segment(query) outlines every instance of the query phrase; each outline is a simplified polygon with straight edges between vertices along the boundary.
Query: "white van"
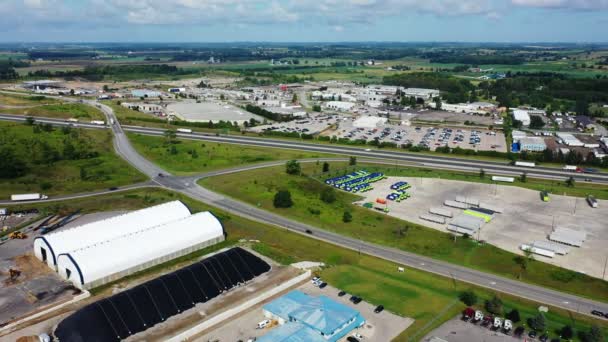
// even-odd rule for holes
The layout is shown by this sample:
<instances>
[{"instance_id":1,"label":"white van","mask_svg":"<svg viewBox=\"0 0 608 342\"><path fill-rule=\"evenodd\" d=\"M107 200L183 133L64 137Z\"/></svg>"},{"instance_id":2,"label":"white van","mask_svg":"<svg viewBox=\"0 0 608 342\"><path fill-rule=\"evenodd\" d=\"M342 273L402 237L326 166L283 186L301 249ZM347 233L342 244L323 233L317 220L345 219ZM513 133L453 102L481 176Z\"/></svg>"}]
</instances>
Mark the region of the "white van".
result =
<instances>
[{"instance_id":1,"label":"white van","mask_svg":"<svg viewBox=\"0 0 608 342\"><path fill-rule=\"evenodd\" d=\"M257 329L263 329L269 325L270 324L270 320L264 320L260 322L257 325Z\"/></svg>"}]
</instances>

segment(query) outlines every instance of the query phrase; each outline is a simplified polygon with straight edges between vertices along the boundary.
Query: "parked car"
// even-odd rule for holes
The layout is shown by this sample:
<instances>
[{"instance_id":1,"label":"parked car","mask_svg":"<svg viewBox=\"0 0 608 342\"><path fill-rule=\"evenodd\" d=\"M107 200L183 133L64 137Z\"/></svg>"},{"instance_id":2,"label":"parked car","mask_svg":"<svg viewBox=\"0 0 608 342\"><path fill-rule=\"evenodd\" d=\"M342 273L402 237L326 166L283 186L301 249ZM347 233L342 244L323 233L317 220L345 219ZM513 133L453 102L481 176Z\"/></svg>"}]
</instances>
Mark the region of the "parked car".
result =
<instances>
[{"instance_id":1,"label":"parked car","mask_svg":"<svg viewBox=\"0 0 608 342\"><path fill-rule=\"evenodd\" d=\"M528 336L531 338L535 338L537 335L536 331L532 330L528 333Z\"/></svg>"},{"instance_id":2,"label":"parked car","mask_svg":"<svg viewBox=\"0 0 608 342\"><path fill-rule=\"evenodd\" d=\"M540 336L539 339L542 342L547 342L549 337L548 336L547 334L544 334Z\"/></svg>"},{"instance_id":3,"label":"parked car","mask_svg":"<svg viewBox=\"0 0 608 342\"><path fill-rule=\"evenodd\" d=\"M270 320L264 320L260 322L257 325L257 329L262 329L266 327L270 324Z\"/></svg>"},{"instance_id":4,"label":"parked car","mask_svg":"<svg viewBox=\"0 0 608 342\"><path fill-rule=\"evenodd\" d=\"M338 294L339 297L341 297L347 294L346 293L345 291L340 291Z\"/></svg>"},{"instance_id":5,"label":"parked car","mask_svg":"<svg viewBox=\"0 0 608 342\"><path fill-rule=\"evenodd\" d=\"M352 302L355 304L357 304L361 302L362 300L362 298L360 297L356 297L354 301Z\"/></svg>"},{"instance_id":6,"label":"parked car","mask_svg":"<svg viewBox=\"0 0 608 342\"><path fill-rule=\"evenodd\" d=\"M520 326L521 327L517 327L514 331L514 336L517 337L521 337L525 332L525 328Z\"/></svg>"},{"instance_id":7,"label":"parked car","mask_svg":"<svg viewBox=\"0 0 608 342\"><path fill-rule=\"evenodd\" d=\"M322 289L323 288L327 286L327 283L326 282L322 282L317 286Z\"/></svg>"},{"instance_id":8,"label":"parked car","mask_svg":"<svg viewBox=\"0 0 608 342\"><path fill-rule=\"evenodd\" d=\"M383 311L384 310L384 306L382 305L378 305L374 310L375 313L379 313Z\"/></svg>"},{"instance_id":9,"label":"parked car","mask_svg":"<svg viewBox=\"0 0 608 342\"><path fill-rule=\"evenodd\" d=\"M305 232L308 234L313 234L313 233L310 229L306 229Z\"/></svg>"},{"instance_id":10,"label":"parked car","mask_svg":"<svg viewBox=\"0 0 608 342\"><path fill-rule=\"evenodd\" d=\"M592 315L603 317L606 315L602 312L597 310L593 310L591 311Z\"/></svg>"},{"instance_id":11,"label":"parked car","mask_svg":"<svg viewBox=\"0 0 608 342\"><path fill-rule=\"evenodd\" d=\"M348 336L350 337L347 337L347 341L350 342L358 342L360 341L356 338L352 336Z\"/></svg>"},{"instance_id":12,"label":"parked car","mask_svg":"<svg viewBox=\"0 0 608 342\"><path fill-rule=\"evenodd\" d=\"M111 187L110 186L109 191L114 191L118 189L118 187Z\"/></svg>"}]
</instances>

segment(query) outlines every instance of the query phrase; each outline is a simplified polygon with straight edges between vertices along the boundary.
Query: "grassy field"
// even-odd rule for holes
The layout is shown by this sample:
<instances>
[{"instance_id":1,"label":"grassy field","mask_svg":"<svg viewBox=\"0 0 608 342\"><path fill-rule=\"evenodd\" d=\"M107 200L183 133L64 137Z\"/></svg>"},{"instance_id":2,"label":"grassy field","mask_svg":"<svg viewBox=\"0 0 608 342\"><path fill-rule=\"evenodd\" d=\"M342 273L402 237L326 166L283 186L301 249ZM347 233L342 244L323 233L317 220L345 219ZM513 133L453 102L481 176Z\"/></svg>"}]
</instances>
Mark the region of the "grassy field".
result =
<instances>
[{"instance_id":1,"label":"grassy field","mask_svg":"<svg viewBox=\"0 0 608 342\"><path fill-rule=\"evenodd\" d=\"M283 149L252 147L239 145L179 139L172 143L167 143L164 138L131 133L128 133L128 137L138 152L161 167L175 174L191 174L250 164L280 160L337 157L334 155Z\"/></svg>"},{"instance_id":2,"label":"grassy field","mask_svg":"<svg viewBox=\"0 0 608 342\"><path fill-rule=\"evenodd\" d=\"M32 95L30 96L11 95L3 93L0 93L0 105L13 106L38 106L44 104L56 104L60 102L55 99L43 96Z\"/></svg>"},{"instance_id":3,"label":"grassy field","mask_svg":"<svg viewBox=\"0 0 608 342\"><path fill-rule=\"evenodd\" d=\"M327 266L319 274L332 285L354 294L360 295L367 301L374 304L382 304L390 311L400 315L415 318L415 323L394 341L419 340L426 333L458 314L465 306L456 299L460 291L471 289L481 298L480 303L493 295L492 291L413 269L408 269L403 273L396 272L397 265L387 261L364 255L329 244L311 239L306 236L281 230L226 213L178 194L158 189L150 189L105 195L101 197L89 198L42 205L37 208L44 212L55 212L59 210L66 212L81 209L86 213L90 212L123 209L134 209L149 206L176 199L182 200L194 212L210 210L221 220L227 234L227 241L221 244L192 254L142 272L130 277L94 290L95 295L112 293L111 286L126 286L135 279L139 281L153 277L160 272L166 272L190 263L193 259L219 248L236 244L241 239L261 241L250 245L253 249L284 264L306 260L323 261ZM588 330L591 324L603 325L605 332L607 327L606 323L584 316L569 313L560 309L550 308L547 318L549 330L552 332L567 323L583 331ZM515 308L519 310L523 320L534 315L539 304L513 297L505 294L500 294L506 311ZM449 309L434 322L435 317L446 308ZM32 208L22 204L14 209Z\"/></svg>"},{"instance_id":4,"label":"grassy field","mask_svg":"<svg viewBox=\"0 0 608 342\"><path fill-rule=\"evenodd\" d=\"M67 118L76 118L84 121L91 120L105 120L105 117L102 112L88 105L77 103L61 103L59 104L41 105L33 107L21 108L0 108L0 113L34 116L69 119Z\"/></svg>"},{"instance_id":5,"label":"grassy field","mask_svg":"<svg viewBox=\"0 0 608 342\"><path fill-rule=\"evenodd\" d=\"M347 193L337 191L337 200L330 204L321 201L319 195L326 185L310 177L287 175L284 167L274 167L214 177L201 180L203 186L292 219L331 231L367 241L408 251L510 278L525 281L603 301L608 301L608 283L588 276L536 261L530 263L526 271L522 270L515 260L516 255L488 244L480 245L474 240L461 238L454 241L452 235L401 220L351 204L360 197ZM289 189L295 206L287 209L278 209L273 206L274 195L280 189ZM302 167L304 174L319 174L321 165L304 165ZM342 218L344 212L351 212L353 219L351 223L343 223ZM330 170L345 167L344 163L332 163ZM407 227L407 233L402 235L397 232L398 227Z\"/></svg>"},{"instance_id":6,"label":"grassy field","mask_svg":"<svg viewBox=\"0 0 608 342\"><path fill-rule=\"evenodd\" d=\"M0 198L7 198L12 194L19 193L40 192L51 196L61 194L82 192L135 183L146 180L145 176L134 169L126 162L116 156L113 149L111 133L106 131L73 129L67 134L60 130L56 129L50 132L33 133L34 127L14 123L0 122L0 131L1 139L14 149L17 155L27 156L26 161L29 170L27 174L18 178L6 179L0 179ZM63 155L66 140L70 142L78 149L97 156L75 160L60 160L49 165L34 163L33 160L40 158L38 146L45 146L46 153Z\"/></svg>"}]
</instances>

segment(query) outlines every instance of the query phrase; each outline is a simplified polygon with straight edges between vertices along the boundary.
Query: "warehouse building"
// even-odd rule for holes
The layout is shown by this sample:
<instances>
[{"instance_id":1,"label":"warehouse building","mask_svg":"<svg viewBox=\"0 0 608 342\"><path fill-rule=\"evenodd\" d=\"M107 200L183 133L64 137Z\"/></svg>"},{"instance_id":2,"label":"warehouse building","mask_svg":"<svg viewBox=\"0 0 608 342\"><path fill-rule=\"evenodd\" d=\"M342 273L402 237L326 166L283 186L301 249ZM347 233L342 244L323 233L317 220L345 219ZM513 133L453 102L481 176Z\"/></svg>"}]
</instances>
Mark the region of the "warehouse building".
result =
<instances>
[{"instance_id":1,"label":"warehouse building","mask_svg":"<svg viewBox=\"0 0 608 342\"><path fill-rule=\"evenodd\" d=\"M190 253L225 240L222 224L210 213L206 212L191 215L187 207L177 200L112 218L92 223L45 236L38 237L34 242L35 255L58 271L59 275L81 289L90 289Z\"/></svg>"},{"instance_id":2,"label":"warehouse building","mask_svg":"<svg viewBox=\"0 0 608 342\"><path fill-rule=\"evenodd\" d=\"M514 120L520 121L525 126L529 126L531 120L528 111L524 110L517 109L513 111L513 116Z\"/></svg>"},{"instance_id":3,"label":"warehouse building","mask_svg":"<svg viewBox=\"0 0 608 342\"><path fill-rule=\"evenodd\" d=\"M223 228L220 222L210 212L202 212L190 216L139 231L107 241L102 242L67 253L58 255L57 262L57 268L60 276L65 279L74 283L76 287L90 289L117 280L126 276L215 244L224 240ZM134 246L143 246L140 248L131 248Z\"/></svg>"},{"instance_id":4,"label":"warehouse building","mask_svg":"<svg viewBox=\"0 0 608 342\"><path fill-rule=\"evenodd\" d=\"M539 137L524 137L519 140L520 148L521 151L527 151L540 152L544 151L547 147L545 142L543 138Z\"/></svg>"},{"instance_id":5,"label":"warehouse building","mask_svg":"<svg viewBox=\"0 0 608 342\"><path fill-rule=\"evenodd\" d=\"M37 258L46 263L52 268L56 269L58 255L67 253L93 245L102 241L108 241L124 235L132 234L138 231L163 223L187 217L191 214L188 208L181 201L173 201L162 204L135 211L130 212L103 220L97 221L73 228L46 235L37 236L34 240L34 254Z\"/></svg>"},{"instance_id":6,"label":"warehouse building","mask_svg":"<svg viewBox=\"0 0 608 342\"><path fill-rule=\"evenodd\" d=\"M363 325L365 321L359 312L343 304L336 302L325 296L312 297L298 290L295 290L271 302L263 307L264 314L267 318L277 320L281 326L273 330L268 334L258 339L259 342L294 341L325 342L336 342L354 329Z\"/></svg>"}]
</instances>

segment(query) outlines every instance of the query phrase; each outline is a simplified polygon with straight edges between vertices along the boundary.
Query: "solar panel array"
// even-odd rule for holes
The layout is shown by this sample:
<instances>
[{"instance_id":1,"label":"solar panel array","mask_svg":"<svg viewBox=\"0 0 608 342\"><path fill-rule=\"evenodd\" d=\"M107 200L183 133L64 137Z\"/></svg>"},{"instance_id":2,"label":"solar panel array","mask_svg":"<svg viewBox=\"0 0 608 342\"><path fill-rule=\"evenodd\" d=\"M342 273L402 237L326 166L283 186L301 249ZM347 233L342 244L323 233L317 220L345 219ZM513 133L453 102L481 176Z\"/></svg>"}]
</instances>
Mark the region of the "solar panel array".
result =
<instances>
[{"instance_id":1,"label":"solar panel array","mask_svg":"<svg viewBox=\"0 0 608 342\"><path fill-rule=\"evenodd\" d=\"M145 330L173 316L193 307L198 303L204 303L224 292L270 270L270 266L258 257L243 249L237 247L215 255L171 273L152 280L120 293L85 306L60 322L55 331L55 336L62 342L95 342L118 341Z\"/></svg>"}]
</instances>

